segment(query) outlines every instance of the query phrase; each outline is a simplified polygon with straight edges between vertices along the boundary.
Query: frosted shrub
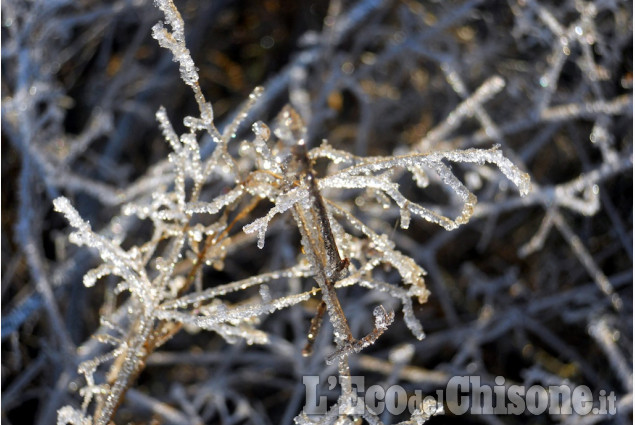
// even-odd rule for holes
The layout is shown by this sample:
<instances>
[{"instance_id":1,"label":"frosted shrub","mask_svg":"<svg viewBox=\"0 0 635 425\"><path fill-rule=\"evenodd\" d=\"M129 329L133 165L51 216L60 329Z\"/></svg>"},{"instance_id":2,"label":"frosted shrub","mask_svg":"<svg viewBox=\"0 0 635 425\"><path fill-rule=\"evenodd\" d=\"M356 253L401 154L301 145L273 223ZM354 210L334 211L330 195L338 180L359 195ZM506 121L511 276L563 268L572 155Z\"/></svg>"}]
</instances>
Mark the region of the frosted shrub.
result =
<instances>
[{"instance_id":1,"label":"frosted shrub","mask_svg":"<svg viewBox=\"0 0 635 425\"><path fill-rule=\"evenodd\" d=\"M354 336L337 295L337 288L356 285L389 293L402 303L405 322L416 338L424 338L423 328L413 313L412 298L423 304L429 295L423 279L425 272L415 261L399 252L386 235L377 232L354 216L354 201L357 196L383 199L397 205L402 229L408 229L412 215L453 230L470 219L476 204L476 197L452 172L448 163L494 164L526 195L530 189L529 177L504 157L499 148L455 150L388 157L360 157L334 149L325 141L313 149L306 148L306 127L292 107L284 107L272 132L264 122L253 123L253 139L239 143L234 132L263 91L258 87L250 97L245 110L221 133L214 125L212 108L199 87L197 70L185 44L184 23L172 1L157 1L167 21L153 27L153 37L173 54L184 82L192 88L201 116L184 118L183 123L189 132L177 135L163 107L156 114L163 135L173 151L169 157L175 182L155 189L151 195L125 205L123 213L152 221L154 229L150 241L124 250L120 241L97 235L63 196L54 201L56 211L63 213L74 229L70 241L99 250L103 264L85 274L84 285L92 287L96 280L112 274L120 279L116 293L129 292L125 328L104 317L117 335L104 334L101 341L115 346L109 353L83 362L79 367L88 384L80 390L84 400L81 411L65 407L59 411L58 423L86 423L91 401L96 402L90 423L108 425L124 395L144 367L145 359L184 325L217 332L231 344L243 338L249 344L270 344L268 334L257 328L255 319L319 296L322 303L309 333L309 344L315 340L325 310L333 327L334 351L326 357L326 363L336 363L341 378L350 377L348 358L374 343L394 321L394 313L379 305L373 312L374 328L367 336ZM271 222L289 211L301 237L302 250L293 267L202 290L202 270L206 264L222 268L223 258L242 230L235 223L246 222L241 228L247 235L256 234L258 247L264 249L267 229ZM414 173L423 189L429 173L453 192L463 206L455 219L407 200L395 179L405 172ZM318 284L309 290L272 297L264 285L283 278L309 278ZM261 298L233 304L221 297L255 286L260 286ZM232 187L207 202L201 199L201 190L219 179L234 183ZM388 285L373 273L378 266L390 266L399 272L404 286ZM216 143L213 154L206 160L202 159L197 138L202 130ZM338 405L350 405L354 393L344 378ZM264 217L252 219L256 205L266 199L274 205ZM321 158L329 161L327 176L318 177L313 164ZM105 381L94 376L103 363L113 360Z\"/></svg>"},{"instance_id":2,"label":"frosted shrub","mask_svg":"<svg viewBox=\"0 0 635 425\"><path fill-rule=\"evenodd\" d=\"M230 424L435 423L444 410L427 400L398 415L367 405L354 379L363 375L366 387L399 385L409 396L436 394L453 376L504 377L507 385L585 385L617 395L617 423L630 421L632 398L632 59L632 11L625 2L453 1L208 2L136 1L6 1L2 1L2 82L3 175L2 324L2 423L109 424L113 423ZM320 377L317 396L326 397L325 414L309 409L304 377ZM591 423L603 417L551 414L532 417L536 423ZM468 421L490 423L498 418L473 416Z\"/></svg>"}]
</instances>

